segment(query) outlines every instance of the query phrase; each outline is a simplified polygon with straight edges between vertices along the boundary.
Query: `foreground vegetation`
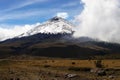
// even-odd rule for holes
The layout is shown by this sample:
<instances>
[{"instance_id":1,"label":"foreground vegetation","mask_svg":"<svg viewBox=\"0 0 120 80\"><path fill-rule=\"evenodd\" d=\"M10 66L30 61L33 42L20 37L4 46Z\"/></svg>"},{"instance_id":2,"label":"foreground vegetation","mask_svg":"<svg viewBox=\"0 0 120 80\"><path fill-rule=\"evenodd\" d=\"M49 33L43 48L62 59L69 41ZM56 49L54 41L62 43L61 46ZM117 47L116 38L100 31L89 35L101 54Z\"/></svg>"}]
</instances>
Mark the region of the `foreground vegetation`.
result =
<instances>
[{"instance_id":1,"label":"foreground vegetation","mask_svg":"<svg viewBox=\"0 0 120 80\"><path fill-rule=\"evenodd\" d=\"M81 60L66 59L48 58L43 58L29 59L19 58L17 59L1 59L0 62L0 80L120 80L120 60L100 60L100 64L98 60ZM98 75L98 73L91 72L91 70L97 69L100 68L104 69L106 74L104 75ZM101 67L95 65L99 64L102 65ZM67 75L70 75L71 73L72 77ZM98 64L97 62L98 61Z\"/></svg>"}]
</instances>

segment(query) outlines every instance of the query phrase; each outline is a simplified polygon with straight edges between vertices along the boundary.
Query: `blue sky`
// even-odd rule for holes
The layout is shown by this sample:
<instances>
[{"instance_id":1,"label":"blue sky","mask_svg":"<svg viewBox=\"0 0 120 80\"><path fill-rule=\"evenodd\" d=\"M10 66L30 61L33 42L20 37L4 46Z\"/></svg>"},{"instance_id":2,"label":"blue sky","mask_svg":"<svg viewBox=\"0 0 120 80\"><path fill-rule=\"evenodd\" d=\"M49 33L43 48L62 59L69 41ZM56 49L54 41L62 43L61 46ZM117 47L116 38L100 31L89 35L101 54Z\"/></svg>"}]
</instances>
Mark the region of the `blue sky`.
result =
<instances>
[{"instance_id":1,"label":"blue sky","mask_svg":"<svg viewBox=\"0 0 120 80\"><path fill-rule=\"evenodd\" d=\"M57 13L62 12L66 12L70 15L69 16L68 20L70 20L74 18L74 16L80 13L82 9L82 4L80 4L80 0L0 0L0 24L5 24L16 25L33 24L37 22L41 22L40 23L45 21L50 18L51 18L57 14Z\"/></svg>"},{"instance_id":2,"label":"blue sky","mask_svg":"<svg viewBox=\"0 0 120 80\"><path fill-rule=\"evenodd\" d=\"M120 32L120 9L120 0L0 0L0 38L4 39L2 38L5 36L4 40L5 39L8 38L12 36L13 37L20 34L25 32L31 28L37 25L37 23L41 23L55 16L56 16L57 13L62 13L60 12L68 13L69 17L67 19L71 21L74 20L72 21L76 20L76 18L74 19L75 16L77 16L79 24L78 22L78 26L79 25L76 32L79 33L75 35L82 36L87 36L96 38L107 41L114 41L115 39L117 40L115 41L120 43L120 39L118 36L118 35ZM106 31L111 33L110 34L110 35L105 36L104 34L106 34ZM98 29L100 30L102 31L98 31ZM84 2L84 6L83 5ZM84 9L82 8L84 7ZM82 14L81 12L82 10ZM96 32L97 30L97 34ZM112 40L113 38L114 40ZM83 3L80 3L81 2ZM101 25L98 25L99 24Z\"/></svg>"}]
</instances>

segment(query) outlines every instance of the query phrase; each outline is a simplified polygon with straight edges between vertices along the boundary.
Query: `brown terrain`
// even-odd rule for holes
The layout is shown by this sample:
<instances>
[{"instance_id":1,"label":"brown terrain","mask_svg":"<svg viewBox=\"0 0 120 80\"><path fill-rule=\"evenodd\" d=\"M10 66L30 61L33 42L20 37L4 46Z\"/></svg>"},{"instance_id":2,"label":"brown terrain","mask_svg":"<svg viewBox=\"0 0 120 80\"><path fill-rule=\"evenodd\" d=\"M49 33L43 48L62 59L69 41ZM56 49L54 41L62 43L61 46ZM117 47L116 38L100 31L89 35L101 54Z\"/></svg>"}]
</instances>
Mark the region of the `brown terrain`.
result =
<instances>
[{"instance_id":1,"label":"brown terrain","mask_svg":"<svg viewBox=\"0 0 120 80\"><path fill-rule=\"evenodd\" d=\"M45 58L35 57L37 58L22 56L23 57L16 56L18 57L11 57L7 59L1 59L0 62L0 80L120 80L120 60L78 60L72 59L54 58ZM100 61L101 61L101 62L97 64L101 64L97 66L96 63Z\"/></svg>"},{"instance_id":2,"label":"brown terrain","mask_svg":"<svg viewBox=\"0 0 120 80\"><path fill-rule=\"evenodd\" d=\"M30 36L19 38L9 39L0 43L0 80L120 80L120 44L101 42L91 41L81 42L81 39L74 39L70 38L71 34L38 34ZM69 36L70 39L64 39L63 36L67 36L65 35Z\"/></svg>"}]
</instances>

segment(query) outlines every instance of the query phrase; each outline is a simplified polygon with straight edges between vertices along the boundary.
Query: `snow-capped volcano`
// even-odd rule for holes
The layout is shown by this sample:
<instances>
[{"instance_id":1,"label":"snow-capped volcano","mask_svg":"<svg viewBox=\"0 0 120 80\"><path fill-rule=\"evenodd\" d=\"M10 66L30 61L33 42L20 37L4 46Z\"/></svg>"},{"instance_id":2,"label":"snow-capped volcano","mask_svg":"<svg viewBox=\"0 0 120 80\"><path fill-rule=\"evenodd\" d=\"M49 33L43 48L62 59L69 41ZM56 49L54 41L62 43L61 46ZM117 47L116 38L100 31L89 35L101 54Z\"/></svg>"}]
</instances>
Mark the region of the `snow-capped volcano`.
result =
<instances>
[{"instance_id":1,"label":"snow-capped volcano","mask_svg":"<svg viewBox=\"0 0 120 80\"><path fill-rule=\"evenodd\" d=\"M60 34L67 33L71 34L73 31L72 27L73 29L73 25L66 20L60 17L55 17L51 19L38 26L35 27L27 32L20 35L19 37L29 36L40 33L49 34L55 34L62 33Z\"/></svg>"}]
</instances>

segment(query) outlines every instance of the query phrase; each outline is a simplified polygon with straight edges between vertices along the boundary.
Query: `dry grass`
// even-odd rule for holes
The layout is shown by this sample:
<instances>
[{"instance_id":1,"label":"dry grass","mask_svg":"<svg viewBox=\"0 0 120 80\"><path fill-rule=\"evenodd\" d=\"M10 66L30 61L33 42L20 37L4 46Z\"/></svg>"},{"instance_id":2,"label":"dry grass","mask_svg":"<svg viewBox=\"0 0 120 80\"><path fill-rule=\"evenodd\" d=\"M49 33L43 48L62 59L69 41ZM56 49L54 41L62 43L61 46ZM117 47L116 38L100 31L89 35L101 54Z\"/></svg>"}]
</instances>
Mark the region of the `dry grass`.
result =
<instances>
[{"instance_id":1,"label":"dry grass","mask_svg":"<svg viewBox=\"0 0 120 80\"><path fill-rule=\"evenodd\" d=\"M51 60L47 60L43 59L45 60L10 60L16 64L12 64L15 65L26 65L31 66L36 65L40 66L49 65L55 67L68 67L72 66L77 67L84 67L95 68L95 66L94 61L97 61L95 60L68 60L64 59L66 60L62 59ZM120 60L102 60L102 64L107 68L120 68Z\"/></svg>"},{"instance_id":2,"label":"dry grass","mask_svg":"<svg viewBox=\"0 0 120 80\"><path fill-rule=\"evenodd\" d=\"M47 80L52 80L56 75L63 76L61 77L59 77L58 80L64 80L63 77L67 72L68 73L74 73L80 75L81 78L87 78L94 79L97 77L95 76L89 72L81 71L83 72L79 71L72 71L68 69L72 67L77 68L83 69L86 68L95 68L94 61L96 60L79 60L63 59L45 59L33 60L35 59L31 60L14 60L10 59L8 60L0 60L0 77L7 77L9 79L12 77L20 78L22 80L34 80L40 78L38 79ZM120 69L120 60L102 60L102 63L105 67L106 68ZM99 79L103 79L104 78L110 80L107 76L103 76L105 77L99 77ZM117 76L116 79L116 80L120 80L120 76ZM118 75L120 74L116 74Z\"/></svg>"}]
</instances>

